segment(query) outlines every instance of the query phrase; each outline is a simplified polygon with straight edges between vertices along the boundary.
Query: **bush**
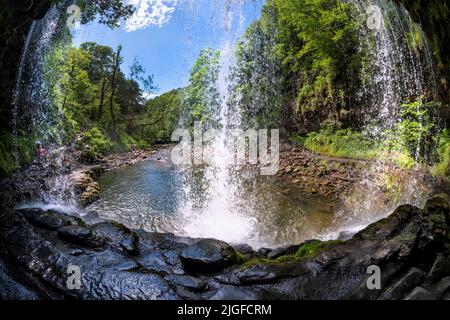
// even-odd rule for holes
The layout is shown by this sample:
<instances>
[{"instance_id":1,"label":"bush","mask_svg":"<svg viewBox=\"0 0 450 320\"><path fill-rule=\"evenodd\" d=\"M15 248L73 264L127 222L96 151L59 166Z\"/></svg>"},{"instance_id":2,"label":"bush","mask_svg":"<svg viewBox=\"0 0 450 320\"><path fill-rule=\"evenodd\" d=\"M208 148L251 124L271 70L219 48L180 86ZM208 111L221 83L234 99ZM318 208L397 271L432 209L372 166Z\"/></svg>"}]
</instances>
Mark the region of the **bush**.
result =
<instances>
[{"instance_id":1,"label":"bush","mask_svg":"<svg viewBox=\"0 0 450 320\"><path fill-rule=\"evenodd\" d=\"M94 127L84 133L80 142L83 145L78 145L82 150L87 144L89 147L87 151L90 153L90 156L95 157L101 154L103 155L112 152L114 149L114 144L109 137L102 132L98 127Z\"/></svg>"},{"instance_id":2,"label":"bush","mask_svg":"<svg viewBox=\"0 0 450 320\"><path fill-rule=\"evenodd\" d=\"M314 152L328 156L355 159L372 159L378 156L380 149L378 144L365 137L362 133L353 131L350 129L346 129L335 131L331 129L325 129L318 132L310 133L304 141L304 144L306 148Z\"/></svg>"},{"instance_id":3,"label":"bush","mask_svg":"<svg viewBox=\"0 0 450 320\"><path fill-rule=\"evenodd\" d=\"M450 178L450 128L447 128L442 132L440 140L438 152L439 152L439 162L434 166L432 171L434 175L445 176Z\"/></svg>"},{"instance_id":4,"label":"bush","mask_svg":"<svg viewBox=\"0 0 450 320\"><path fill-rule=\"evenodd\" d=\"M439 139L439 125L436 121L440 106L440 103L432 102L428 102L424 103L421 99L416 101L402 104L401 106L402 110L402 119L396 128L396 134L400 139L401 147L403 147L416 162L426 162L430 163L435 159L437 147Z\"/></svg>"}]
</instances>

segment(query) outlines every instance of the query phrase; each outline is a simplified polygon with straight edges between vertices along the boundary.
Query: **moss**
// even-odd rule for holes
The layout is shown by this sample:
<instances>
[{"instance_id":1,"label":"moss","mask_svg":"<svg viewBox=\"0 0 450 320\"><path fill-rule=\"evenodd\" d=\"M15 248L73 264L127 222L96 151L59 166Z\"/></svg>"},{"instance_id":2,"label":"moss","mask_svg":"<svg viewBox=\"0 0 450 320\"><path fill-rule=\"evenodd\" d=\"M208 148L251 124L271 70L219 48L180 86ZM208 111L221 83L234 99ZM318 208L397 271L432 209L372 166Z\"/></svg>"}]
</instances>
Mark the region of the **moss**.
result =
<instances>
[{"instance_id":1,"label":"moss","mask_svg":"<svg viewBox=\"0 0 450 320\"><path fill-rule=\"evenodd\" d=\"M307 260L312 258L316 256L320 253L330 248L339 244L343 243L342 241L338 240L323 242L316 240L303 244L305 245L301 246L295 254L295 257Z\"/></svg>"},{"instance_id":2,"label":"moss","mask_svg":"<svg viewBox=\"0 0 450 320\"><path fill-rule=\"evenodd\" d=\"M290 262L302 262L307 261L313 258L322 252L327 250L339 244L343 243L343 241L337 240L330 241L324 242L317 240L313 240L304 244L299 248L295 254L291 255L286 255L276 258L278 259L258 258L248 259L239 267L243 270L259 265L275 265L282 264Z\"/></svg>"}]
</instances>

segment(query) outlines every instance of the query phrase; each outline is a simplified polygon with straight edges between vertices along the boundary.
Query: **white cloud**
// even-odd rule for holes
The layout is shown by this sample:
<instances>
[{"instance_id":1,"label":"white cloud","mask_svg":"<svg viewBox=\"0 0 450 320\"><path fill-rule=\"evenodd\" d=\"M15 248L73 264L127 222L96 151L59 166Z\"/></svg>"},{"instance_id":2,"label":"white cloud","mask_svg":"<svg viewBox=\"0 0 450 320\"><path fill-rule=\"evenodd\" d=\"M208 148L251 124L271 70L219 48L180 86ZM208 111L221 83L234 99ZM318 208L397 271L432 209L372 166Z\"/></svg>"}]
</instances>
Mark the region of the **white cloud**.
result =
<instances>
[{"instance_id":1,"label":"white cloud","mask_svg":"<svg viewBox=\"0 0 450 320\"><path fill-rule=\"evenodd\" d=\"M171 19L172 15L175 10L179 0L128 0L129 4L135 6L136 10L135 14L126 21L125 30L130 32L145 28L148 26L152 25L160 27L167 23Z\"/></svg>"}]
</instances>

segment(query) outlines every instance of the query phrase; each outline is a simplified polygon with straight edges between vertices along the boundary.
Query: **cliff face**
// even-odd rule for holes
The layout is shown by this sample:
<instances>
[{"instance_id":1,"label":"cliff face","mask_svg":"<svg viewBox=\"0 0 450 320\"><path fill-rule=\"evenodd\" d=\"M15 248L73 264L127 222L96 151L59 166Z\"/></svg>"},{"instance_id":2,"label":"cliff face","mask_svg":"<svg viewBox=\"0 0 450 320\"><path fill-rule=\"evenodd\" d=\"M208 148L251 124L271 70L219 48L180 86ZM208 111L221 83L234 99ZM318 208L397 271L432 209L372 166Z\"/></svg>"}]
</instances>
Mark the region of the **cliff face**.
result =
<instances>
[{"instance_id":1,"label":"cliff face","mask_svg":"<svg viewBox=\"0 0 450 320\"><path fill-rule=\"evenodd\" d=\"M11 115L10 111L11 95L14 85L19 62L26 35L33 20L37 20L43 18L49 9L51 0L7 0L0 2L0 116L2 120L1 133L10 132L10 123Z\"/></svg>"},{"instance_id":2,"label":"cliff face","mask_svg":"<svg viewBox=\"0 0 450 320\"><path fill-rule=\"evenodd\" d=\"M450 101L450 43L450 2L447 0L395 0L399 3L403 4L410 14L412 18L416 23L420 23L423 29L431 43L434 55L441 78L440 81L440 90L442 97L442 99L448 102Z\"/></svg>"}]
</instances>

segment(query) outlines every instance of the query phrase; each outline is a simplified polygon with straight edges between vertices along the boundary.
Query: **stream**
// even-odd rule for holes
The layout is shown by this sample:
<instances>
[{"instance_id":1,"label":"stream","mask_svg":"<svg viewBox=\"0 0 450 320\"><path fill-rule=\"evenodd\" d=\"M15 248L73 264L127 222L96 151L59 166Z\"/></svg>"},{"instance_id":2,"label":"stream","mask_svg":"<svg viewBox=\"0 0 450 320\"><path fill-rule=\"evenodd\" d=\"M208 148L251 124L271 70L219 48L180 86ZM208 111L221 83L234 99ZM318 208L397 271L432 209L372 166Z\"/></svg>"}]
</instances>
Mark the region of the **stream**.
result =
<instances>
[{"instance_id":1,"label":"stream","mask_svg":"<svg viewBox=\"0 0 450 320\"><path fill-rule=\"evenodd\" d=\"M173 233L191 237L215 238L237 244L247 243L255 247L273 247L295 243L299 243L312 238L326 238L334 227L333 205L328 199L319 196L305 195L292 188L287 188L280 179L256 175L250 170L239 175L239 199L232 210L226 208L226 203L220 210L205 209L204 203L207 198L202 169L193 169L188 173L182 172L170 162L168 150L162 150L145 161L132 166L121 168L107 173L99 180L102 192L100 200L89 206L86 210L96 213L101 219L118 221L131 228L141 228L148 231ZM183 181L187 174L191 177L189 191L185 187ZM193 174L198 179L192 179ZM186 205L192 203L191 208Z\"/></svg>"}]
</instances>

